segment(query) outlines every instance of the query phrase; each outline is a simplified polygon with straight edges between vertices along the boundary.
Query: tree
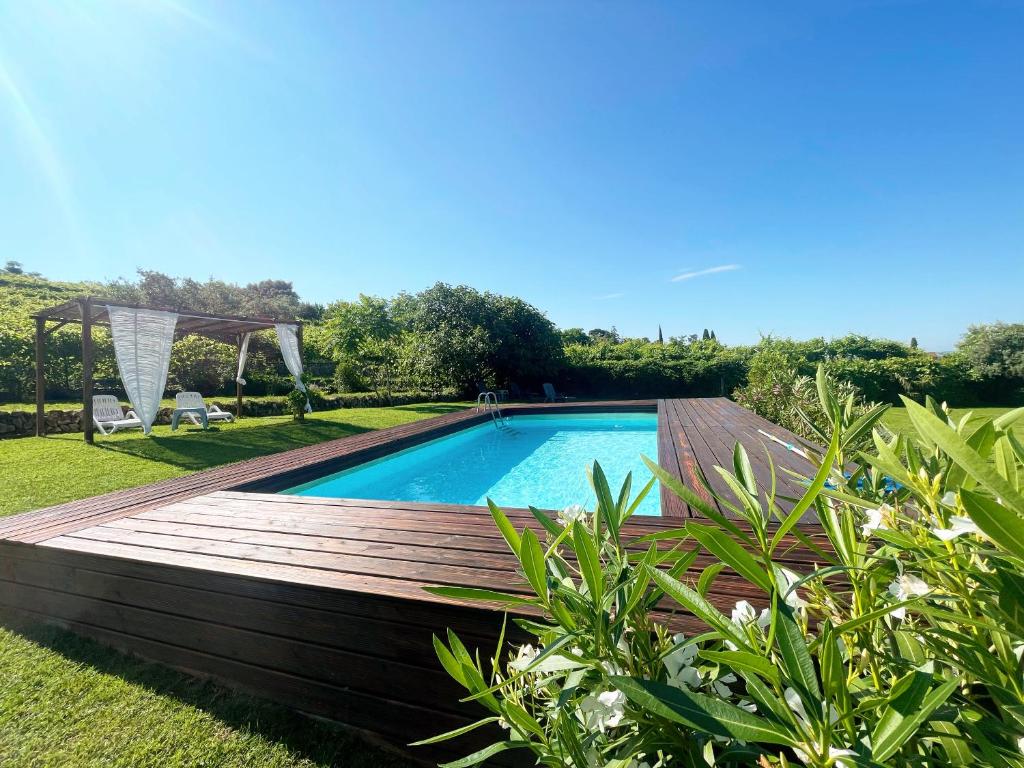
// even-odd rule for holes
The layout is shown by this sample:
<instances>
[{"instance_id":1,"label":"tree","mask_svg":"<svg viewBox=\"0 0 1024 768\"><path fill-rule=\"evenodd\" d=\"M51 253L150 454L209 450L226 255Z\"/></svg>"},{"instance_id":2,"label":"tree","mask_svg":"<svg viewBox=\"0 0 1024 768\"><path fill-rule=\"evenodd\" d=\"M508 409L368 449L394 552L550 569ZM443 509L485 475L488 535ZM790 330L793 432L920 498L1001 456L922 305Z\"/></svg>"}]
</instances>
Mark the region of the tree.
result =
<instances>
[{"instance_id":1,"label":"tree","mask_svg":"<svg viewBox=\"0 0 1024 768\"><path fill-rule=\"evenodd\" d=\"M1024 324L1008 324L999 322L993 324L971 325L957 346L958 351L964 354L969 361L976 376L986 378L1024 379Z\"/></svg>"},{"instance_id":2,"label":"tree","mask_svg":"<svg viewBox=\"0 0 1024 768\"><path fill-rule=\"evenodd\" d=\"M910 348L915 350L918 349L918 341L916 337L911 337L910 344Z\"/></svg>"},{"instance_id":3,"label":"tree","mask_svg":"<svg viewBox=\"0 0 1024 768\"><path fill-rule=\"evenodd\" d=\"M614 326L609 330L595 328L588 331L588 335L593 342L598 343L610 343L614 344L621 343L622 339Z\"/></svg>"},{"instance_id":4,"label":"tree","mask_svg":"<svg viewBox=\"0 0 1024 768\"><path fill-rule=\"evenodd\" d=\"M574 328L563 329L559 331L563 346L574 344L578 344L587 345L592 343L593 339L580 327L572 327Z\"/></svg>"},{"instance_id":5,"label":"tree","mask_svg":"<svg viewBox=\"0 0 1024 768\"><path fill-rule=\"evenodd\" d=\"M23 266L20 262L12 260L8 260L4 266L3 271L9 274L20 275L24 273Z\"/></svg>"},{"instance_id":6,"label":"tree","mask_svg":"<svg viewBox=\"0 0 1024 768\"><path fill-rule=\"evenodd\" d=\"M209 394L219 390L235 375L237 362L237 352L233 346L202 336L191 334L181 339L173 345L169 367L169 385L182 391L197 391Z\"/></svg>"},{"instance_id":7,"label":"tree","mask_svg":"<svg viewBox=\"0 0 1024 768\"><path fill-rule=\"evenodd\" d=\"M707 328L703 328L702 340L706 341L711 339L711 337Z\"/></svg>"},{"instance_id":8,"label":"tree","mask_svg":"<svg viewBox=\"0 0 1024 768\"><path fill-rule=\"evenodd\" d=\"M661 327L659 323L658 330L658 343L660 344L664 344L664 339Z\"/></svg>"}]
</instances>

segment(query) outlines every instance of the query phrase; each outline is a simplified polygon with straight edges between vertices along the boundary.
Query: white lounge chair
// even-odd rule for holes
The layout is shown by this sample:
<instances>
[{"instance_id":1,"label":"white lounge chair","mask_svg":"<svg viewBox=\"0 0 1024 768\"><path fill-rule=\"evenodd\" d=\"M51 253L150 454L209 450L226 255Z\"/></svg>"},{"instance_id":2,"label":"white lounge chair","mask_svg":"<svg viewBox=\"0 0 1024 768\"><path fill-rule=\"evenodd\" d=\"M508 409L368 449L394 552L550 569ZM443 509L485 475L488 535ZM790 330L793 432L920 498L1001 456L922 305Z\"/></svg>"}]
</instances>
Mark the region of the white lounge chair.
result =
<instances>
[{"instance_id":1,"label":"white lounge chair","mask_svg":"<svg viewBox=\"0 0 1024 768\"><path fill-rule=\"evenodd\" d=\"M112 395L97 395L92 397L93 407L93 419L96 429L103 435L110 435L120 430L143 427L143 423L131 409L124 413L117 397Z\"/></svg>"},{"instance_id":2,"label":"white lounge chair","mask_svg":"<svg viewBox=\"0 0 1024 768\"><path fill-rule=\"evenodd\" d=\"M208 408L200 392L179 392L175 397L177 409L190 408L200 408L206 410L208 422L219 421L225 421L230 422L234 420L233 414L222 410L215 404ZM189 412L181 415L195 425L201 425L200 415Z\"/></svg>"}]
</instances>

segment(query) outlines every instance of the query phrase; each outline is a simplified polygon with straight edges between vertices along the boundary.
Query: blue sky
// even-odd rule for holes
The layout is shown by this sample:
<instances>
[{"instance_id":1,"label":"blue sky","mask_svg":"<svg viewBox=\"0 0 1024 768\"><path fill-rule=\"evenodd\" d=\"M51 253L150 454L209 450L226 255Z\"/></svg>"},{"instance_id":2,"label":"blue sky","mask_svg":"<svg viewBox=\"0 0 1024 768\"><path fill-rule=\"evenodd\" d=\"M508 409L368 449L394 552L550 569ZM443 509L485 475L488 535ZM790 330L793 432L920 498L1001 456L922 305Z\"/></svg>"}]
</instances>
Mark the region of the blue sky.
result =
<instances>
[{"instance_id":1,"label":"blue sky","mask_svg":"<svg viewBox=\"0 0 1024 768\"><path fill-rule=\"evenodd\" d=\"M62 280L132 276L136 267L243 282L268 276L291 280L304 298L319 301L419 289L440 280L523 296L562 326L615 326L628 335L682 334L712 327L725 342L752 342L765 332L802 337L859 332L920 341L924 347L947 350L970 322L1022 321L1024 288L1024 4L979 2L648 3L494 2L200 2L196 0L22 3L0 3L0 255Z\"/></svg>"}]
</instances>

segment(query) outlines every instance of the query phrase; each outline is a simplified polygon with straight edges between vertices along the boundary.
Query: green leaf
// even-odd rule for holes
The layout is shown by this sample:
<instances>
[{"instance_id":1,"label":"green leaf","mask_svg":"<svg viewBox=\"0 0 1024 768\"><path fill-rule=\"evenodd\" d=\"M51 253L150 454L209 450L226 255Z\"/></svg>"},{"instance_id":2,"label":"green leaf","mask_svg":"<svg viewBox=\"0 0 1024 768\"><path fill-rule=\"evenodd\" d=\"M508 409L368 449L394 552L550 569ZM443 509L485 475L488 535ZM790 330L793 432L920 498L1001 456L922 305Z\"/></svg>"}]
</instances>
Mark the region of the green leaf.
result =
<instances>
[{"instance_id":1,"label":"green leaf","mask_svg":"<svg viewBox=\"0 0 1024 768\"><path fill-rule=\"evenodd\" d=\"M686 529L707 551L716 556L737 573L766 593L770 593L772 586L771 581L766 571L748 551L723 532L712 527L695 523L686 523Z\"/></svg>"},{"instance_id":2,"label":"green leaf","mask_svg":"<svg viewBox=\"0 0 1024 768\"><path fill-rule=\"evenodd\" d=\"M918 670L913 670L896 681L875 725L872 735L871 742L875 747L876 752L891 738L904 719L919 708L932 684L934 675Z\"/></svg>"},{"instance_id":3,"label":"green leaf","mask_svg":"<svg viewBox=\"0 0 1024 768\"><path fill-rule=\"evenodd\" d=\"M591 599L595 606L600 606L604 593L604 578L597 545L584 527L577 521L572 524L572 539L580 570L587 587Z\"/></svg>"},{"instance_id":4,"label":"green leaf","mask_svg":"<svg viewBox=\"0 0 1024 768\"><path fill-rule=\"evenodd\" d=\"M840 421L841 412L839 404L829 384L826 370L823 363L819 363L816 372L816 384L820 402L823 409L828 416L830 421L834 423Z\"/></svg>"},{"instance_id":5,"label":"green leaf","mask_svg":"<svg viewBox=\"0 0 1024 768\"><path fill-rule=\"evenodd\" d=\"M489 746L455 761L438 765L441 768L467 768L478 765L482 763L495 755L510 749L524 748L527 744L522 741L504 741L494 743Z\"/></svg>"},{"instance_id":6,"label":"green leaf","mask_svg":"<svg viewBox=\"0 0 1024 768\"><path fill-rule=\"evenodd\" d=\"M1024 417L1024 407L1018 407L999 416L994 419L994 426L999 430L1006 430L1023 417Z\"/></svg>"},{"instance_id":7,"label":"green leaf","mask_svg":"<svg viewBox=\"0 0 1024 768\"><path fill-rule=\"evenodd\" d=\"M744 532L733 522L720 513L712 504L707 502L686 486L677 478L669 473L659 465L646 456L641 456L642 460L663 485L680 498L690 507L722 528L728 530L749 543L753 543L751 537Z\"/></svg>"},{"instance_id":8,"label":"green leaf","mask_svg":"<svg viewBox=\"0 0 1024 768\"><path fill-rule=\"evenodd\" d=\"M521 543L521 539L515 528L507 517L499 507L488 497L487 504L489 509L498 529L514 554L519 557Z\"/></svg>"},{"instance_id":9,"label":"green leaf","mask_svg":"<svg viewBox=\"0 0 1024 768\"><path fill-rule=\"evenodd\" d=\"M697 592L705 598L714 580L717 576L724 568L725 564L721 562L716 562L709 565L702 571L697 584Z\"/></svg>"},{"instance_id":10,"label":"green leaf","mask_svg":"<svg viewBox=\"0 0 1024 768\"><path fill-rule=\"evenodd\" d=\"M918 707L912 711L904 712L901 720L894 727L887 727L880 737L872 739L872 757L882 763L897 752L914 734L930 716L949 696L958 686L958 680L950 680L931 690L923 699ZM876 732L883 723L879 722Z\"/></svg>"},{"instance_id":11,"label":"green leaf","mask_svg":"<svg viewBox=\"0 0 1024 768\"><path fill-rule=\"evenodd\" d=\"M616 519L621 522L626 512L630 496L632 481L632 472L628 472L622 484L616 503Z\"/></svg>"},{"instance_id":12,"label":"green leaf","mask_svg":"<svg viewBox=\"0 0 1024 768\"><path fill-rule=\"evenodd\" d=\"M806 640L795 619L793 608L783 602L776 600L775 623L775 634L786 675L802 698L809 715L816 720L820 719L820 701L821 697L816 670L807 646Z\"/></svg>"},{"instance_id":13,"label":"green leaf","mask_svg":"<svg viewBox=\"0 0 1024 768\"><path fill-rule=\"evenodd\" d=\"M439 596L457 599L476 600L521 605L536 605L536 601L517 596L481 588L434 586L425 586L423 591Z\"/></svg>"},{"instance_id":14,"label":"green leaf","mask_svg":"<svg viewBox=\"0 0 1024 768\"><path fill-rule=\"evenodd\" d=\"M639 492L627 509L622 518L622 522L628 520L636 511L642 502L654 487L657 482L657 478L652 477Z\"/></svg>"},{"instance_id":15,"label":"green leaf","mask_svg":"<svg viewBox=\"0 0 1024 768\"><path fill-rule=\"evenodd\" d=\"M652 681L621 676L612 676L609 681L627 696L634 704L655 715L717 736L734 738L749 742L786 745L792 745L794 741L791 735L778 724L750 713L722 700L694 692L686 692L670 686Z\"/></svg>"},{"instance_id":16,"label":"green leaf","mask_svg":"<svg viewBox=\"0 0 1024 768\"><path fill-rule=\"evenodd\" d=\"M989 537L996 546L1024 559L1024 518L994 500L975 492L964 489L960 491L960 499L971 518Z\"/></svg>"},{"instance_id":17,"label":"green leaf","mask_svg":"<svg viewBox=\"0 0 1024 768\"><path fill-rule=\"evenodd\" d=\"M773 552L784 537L797 523L823 488L830 474L838 452L840 436L838 428L836 428L826 453L813 480L801 498L782 522L773 537L769 549L769 553Z\"/></svg>"},{"instance_id":18,"label":"green leaf","mask_svg":"<svg viewBox=\"0 0 1024 768\"><path fill-rule=\"evenodd\" d=\"M512 700L507 699L502 702L502 707L507 720L524 734L531 733L538 736L543 740L546 736L543 728L540 724L533 716L528 713L526 709Z\"/></svg>"},{"instance_id":19,"label":"green leaf","mask_svg":"<svg viewBox=\"0 0 1024 768\"><path fill-rule=\"evenodd\" d=\"M1017 470L1017 466L1016 457L1009 440L1006 436L1002 436L996 442L994 446L994 452L996 468L1000 475L1006 479L1015 488L1019 490L1020 486Z\"/></svg>"},{"instance_id":20,"label":"green leaf","mask_svg":"<svg viewBox=\"0 0 1024 768\"><path fill-rule=\"evenodd\" d=\"M432 640L436 655L444 668L450 676L468 690L469 686L461 664L437 636L433 635Z\"/></svg>"},{"instance_id":21,"label":"green leaf","mask_svg":"<svg viewBox=\"0 0 1024 768\"><path fill-rule=\"evenodd\" d=\"M535 507L531 506L530 511L546 531L554 537L558 537L562 532L562 527L543 512Z\"/></svg>"},{"instance_id":22,"label":"green leaf","mask_svg":"<svg viewBox=\"0 0 1024 768\"><path fill-rule=\"evenodd\" d=\"M760 675L777 687L780 682L780 676L778 671L772 663L763 657L752 653L741 651L714 651L702 650L698 652L698 656L712 662L726 665L738 673L743 672L748 672Z\"/></svg>"},{"instance_id":23,"label":"green leaf","mask_svg":"<svg viewBox=\"0 0 1024 768\"><path fill-rule=\"evenodd\" d=\"M734 447L733 456L734 469L736 477L741 481L744 488L748 494L756 498L758 494L758 490L756 481L752 467L745 449L741 442L736 442Z\"/></svg>"},{"instance_id":24,"label":"green leaf","mask_svg":"<svg viewBox=\"0 0 1024 768\"><path fill-rule=\"evenodd\" d=\"M1024 633L1024 578L1004 569L998 569L1000 581L1000 587L998 601L999 608L1016 628L1018 634Z\"/></svg>"},{"instance_id":25,"label":"green leaf","mask_svg":"<svg viewBox=\"0 0 1024 768\"><path fill-rule=\"evenodd\" d=\"M841 445L843 449L855 445L863 438L868 435L884 414L891 408L891 404L877 404L867 411L843 432Z\"/></svg>"},{"instance_id":26,"label":"green leaf","mask_svg":"<svg viewBox=\"0 0 1024 768\"><path fill-rule=\"evenodd\" d=\"M546 603L548 599L548 595L544 554L536 534L528 528L523 531L519 555L525 576L539 597Z\"/></svg>"},{"instance_id":27,"label":"green leaf","mask_svg":"<svg viewBox=\"0 0 1024 768\"><path fill-rule=\"evenodd\" d=\"M907 408L908 413L919 432L927 436L971 476L995 495L1002 499L1003 503L1019 514L1024 514L1024 499L1009 482L998 474L993 467L955 432L921 406L908 398L901 396Z\"/></svg>"},{"instance_id":28,"label":"green leaf","mask_svg":"<svg viewBox=\"0 0 1024 768\"><path fill-rule=\"evenodd\" d=\"M422 746L437 743L459 737L476 729L485 725L498 722L499 718L495 717L488 717L466 726L422 740L410 743L408 746Z\"/></svg>"},{"instance_id":29,"label":"green leaf","mask_svg":"<svg viewBox=\"0 0 1024 768\"><path fill-rule=\"evenodd\" d=\"M897 602L877 608L853 618L847 620L835 626L834 630L836 634L842 634L853 630L876 619L890 614L895 610L902 607L912 606L922 598L915 597L910 599Z\"/></svg>"},{"instance_id":30,"label":"green leaf","mask_svg":"<svg viewBox=\"0 0 1024 768\"><path fill-rule=\"evenodd\" d=\"M682 605L692 613L739 647L749 648L749 642L745 635L726 617L699 594L677 580L657 569L650 568L650 572L653 580L664 592Z\"/></svg>"},{"instance_id":31,"label":"green leaf","mask_svg":"<svg viewBox=\"0 0 1024 768\"><path fill-rule=\"evenodd\" d=\"M592 467L590 475L598 504L597 516L604 520L611 535L617 546L619 545L619 532L620 522L618 518L618 509L612 497L607 479L599 463L595 461Z\"/></svg>"}]
</instances>

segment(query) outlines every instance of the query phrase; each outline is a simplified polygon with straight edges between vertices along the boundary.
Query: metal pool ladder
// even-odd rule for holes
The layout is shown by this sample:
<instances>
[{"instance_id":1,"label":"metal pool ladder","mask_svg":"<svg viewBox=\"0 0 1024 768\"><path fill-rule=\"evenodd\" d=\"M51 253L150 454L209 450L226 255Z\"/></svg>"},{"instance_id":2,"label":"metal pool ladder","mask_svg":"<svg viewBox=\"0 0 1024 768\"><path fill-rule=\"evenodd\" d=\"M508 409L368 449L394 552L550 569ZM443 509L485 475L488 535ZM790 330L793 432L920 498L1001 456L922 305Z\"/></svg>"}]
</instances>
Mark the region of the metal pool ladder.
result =
<instances>
[{"instance_id":1,"label":"metal pool ladder","mask_svg":"<svg viewBox=\"0 0 1024 768\"><path fill-rule=\"evenodd\" d=\"M492 391L479 393L476 402L476 410L479 411L483 410L489 413L496 428L500 430L511 430L508 420L502 413L498 404L497 395Z\"/></svg>"}]
</instances>

